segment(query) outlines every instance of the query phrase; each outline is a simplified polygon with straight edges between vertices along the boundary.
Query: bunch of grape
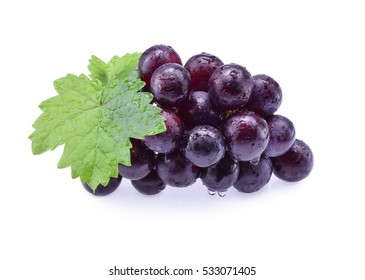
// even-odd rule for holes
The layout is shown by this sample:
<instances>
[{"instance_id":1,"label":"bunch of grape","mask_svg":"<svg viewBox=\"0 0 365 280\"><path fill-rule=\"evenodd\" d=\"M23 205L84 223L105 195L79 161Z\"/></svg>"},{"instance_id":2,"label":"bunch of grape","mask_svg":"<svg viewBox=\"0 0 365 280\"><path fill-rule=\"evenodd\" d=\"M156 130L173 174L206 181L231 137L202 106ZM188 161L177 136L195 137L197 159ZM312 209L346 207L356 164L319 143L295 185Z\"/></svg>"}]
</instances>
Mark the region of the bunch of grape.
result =
<instances>
[{"instance_id":1,"label":"bunch of grape","mask_svg":"<svg viewBox=\"0 0 365 280\"><path fill-rule=\"evenodd\" d=\"M140 57L139 68L140 77L146 84L144 91L153 92L155 103L162 108L161 114L165 119L166 131L160 134L149 136L142 140L132 139L131 166L119 165L119 178L112 178L107 186L98 186L94 194L103 195L113 192L120 184L122 177L130 179L133 186L140 192L147 195L156 194L162 191L167 185L175 187L186 187L192 185L199 177L211 195L225 196L227 190L233 186L239 192L250 193L258 191L267 184L273 173L280 179L291 182L302 180L309 175L313 167L313 155L309 146L296 138L294 125L288 118L275 114L282 102L282 92L280 86L273 78L263 74L252 76L245 68L237 64L225 64L216 56L206 53L202 53L191 57L184 66L178 54L173 48L163 45L155 45L146 50ZM86 189L91 190L85 183Z\"/></svg>"}]
</instances>

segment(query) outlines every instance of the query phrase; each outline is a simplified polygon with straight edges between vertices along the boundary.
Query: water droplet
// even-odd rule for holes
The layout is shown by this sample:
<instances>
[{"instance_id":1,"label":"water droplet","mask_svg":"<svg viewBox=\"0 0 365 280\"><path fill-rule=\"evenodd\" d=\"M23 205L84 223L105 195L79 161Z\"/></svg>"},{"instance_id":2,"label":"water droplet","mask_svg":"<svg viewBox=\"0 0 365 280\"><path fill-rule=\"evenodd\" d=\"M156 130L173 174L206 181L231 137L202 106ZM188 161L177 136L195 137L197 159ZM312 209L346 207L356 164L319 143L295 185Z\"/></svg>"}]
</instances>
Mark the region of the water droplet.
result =
<instances>
[{"instance_id":1,"label":"water droplet","mask_svg":"<svg viewBox=\"0 0 365 280\"><path fill-rule=\"evenodd\" d=\"M216 191L208 190L208 194L212 196L214 196L216 193Z\"/></svg>"},{"instance_id":2,"label":"water droplet","mask_svg":"<svg viewBox=\"0 0 365 280\"><path fill-rule=\"evenodd\" d=\"M256 158L251 160L250 163L253 165L257 165L259 163L260 159L260 157L258 157Z\"/></svg>"},{"instance_id":3,"label":"water droplet","mask_svg":"<svg viewBox=\"0 0 365 280\"><path fill-rule=\"evenodd\" d=\"M227 191L220 191L222 192L218 192L218 194L220 197L224 197L226 195Z\"/></svg>"}]
</instances>

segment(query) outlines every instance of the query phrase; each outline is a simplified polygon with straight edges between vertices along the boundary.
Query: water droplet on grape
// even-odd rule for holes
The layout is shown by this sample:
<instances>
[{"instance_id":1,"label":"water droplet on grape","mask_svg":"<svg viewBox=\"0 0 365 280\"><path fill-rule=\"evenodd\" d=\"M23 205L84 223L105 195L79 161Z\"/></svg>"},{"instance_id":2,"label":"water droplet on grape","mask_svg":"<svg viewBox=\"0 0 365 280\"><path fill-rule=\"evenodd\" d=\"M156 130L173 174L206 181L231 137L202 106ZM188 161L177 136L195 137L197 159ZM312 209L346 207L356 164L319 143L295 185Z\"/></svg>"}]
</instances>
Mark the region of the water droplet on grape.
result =
<instances>
[{"instance_id":1,"label":"water droplet on grape","mask_svg":"<svg viewBox=\"0 0 365 280\"><path fill-rule=\"evenodd\" d=\"M220 191L222 192L218 192L218 195L221 197L225 197L225 196L227 192L228 191Z\"/></svg>"},{"instance_id":2,"label":"water droplet on grape","mask_svg":"<svg viewBox=\"0 0 365 280\"><path fill-rule=\"evenodd\" d=\"M216 193L216 191L208 190L208 194L212 196L214 196Z\"/></svg>"},{"instance_id":3,"label":"water droplet on grape","mask_svg":"<svg viewBox=\"0 0 365 280\"><path fill-rule=\"evenodd\" d=\"M258 157L256 158L251 160L250 163L253 165L257 165L259 163L260 159L260 157Z\"/></svg>"}]
</instances>

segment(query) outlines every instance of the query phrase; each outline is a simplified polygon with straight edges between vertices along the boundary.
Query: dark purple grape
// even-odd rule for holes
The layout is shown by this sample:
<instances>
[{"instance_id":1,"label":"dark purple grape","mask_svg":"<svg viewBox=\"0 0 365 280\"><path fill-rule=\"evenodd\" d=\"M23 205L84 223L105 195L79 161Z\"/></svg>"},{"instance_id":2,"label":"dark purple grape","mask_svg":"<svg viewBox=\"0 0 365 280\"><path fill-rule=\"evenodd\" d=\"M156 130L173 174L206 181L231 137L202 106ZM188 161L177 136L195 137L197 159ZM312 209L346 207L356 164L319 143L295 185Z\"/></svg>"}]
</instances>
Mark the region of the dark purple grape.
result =
<instances>
[{"instance_id":1,"label":"dark purple grape","mask_svg":"<svg viewBox=\"0 0 365 280\"><path fill-rule=\"evenodd\" d=\"M203 91L193 91L189 96L188 100L181 105L179 109L178 113L187 129L190 129L198 125L208 125L218 127L223 118L223 115L219 109L210 101L208 93Z\"/></svg>"},{"instance_id":2,"label":"dark purple grape","mask_svg":"<svg viewBox=\"0 0 365 280\"><path fill-rule=\"evenodd\" d=\"M151 78L150 87L153 94L155 98L158 103L165 107L177 107L188 98L190 91L190 81L191 81L189 72L182 66L178 64L174 63L168 63L163 65L156 69Z\"/></svg>"},{"instance_id":3,"label":"dark purple grape","mask_svg":"<svg viewBox=\"0 0 365 280\"><path fill-rule=\"evenodd\" d=\"M156 169L158 174L163 181L167 184L171 186L178 187L186 187L193 184L199 176L200 169L187 160L181 151L176 151L169 154L159 154L157 158L157 162Z\"/></svg>"},{"instance_id":4,"label":"dark purple grape","mask_svg":"<svg viewBox=\"0 0 365 280\"><path fill-rule=\"evenodd\" d=\"M293 123L287 118L283 116L279 115L271 115L266 120L269 127L270 140L264 152L267 156L272 157L276 157L281 155L285 153L291 147L295 140L295 129Z\"/></svg>"},{"instance_id":5,"label":"dark purple grape","mask_svg":"<svg viewBox=\"0 0 365 280\"><path fill-rule=\"evenodd\" d=\"M143 142L150 149L158 153L169 153L176 149L176 148L180 146L182 138L184 131L183 125L179 117L173 112L170 110L166 109L161 111L161 115L165 118L166 131L162 133L150 136L146 136Z\"/></svg>"},{"instance_id":6,"label":"dark purple grape","mask_svg":"<svg viewBox=\"0 0 365 280\"><path fill-rule=\"evenodd\" d=\"M252 78L250 73L243 67L237 64L227 64L219 67L214 71L209 80L208 90L210 98L215 105L222 109L237 109L241 107L246 104L250 97L253 84Z\"/></svg>"},{"instance_id":7,"label":"dark purple grape","mask_svg":"<svg viewBox=\"0 0 365 280\"><path fill-rule=\"evenodd\" d=\"M227 191L236 181L238 177L239 173L239 169L238 162L234 160L229 156L225 155L219 162L214 165L207 168L202 168L200 177L204 185L207 187L209 191L213 192L218 191L219 193L223 193Z\"/></svg>"},{"instance_id":8,"label":"dark purple grape","mask_svg":"<svg viewBox=\"0 0 365 280\"><path fill-rule=\"evenodd\" d=\"M268 116L273 114L277 111L281 104L282 100L282 93L281 89L279 85L275 80L270 77L266 75L261 74L253 76L253 86L251 96L248 102L245 106L247 109L255 112L263 116Z\"/></svg>"},{"instance_id":9,"label":"dark purple grape","mask_svg":"<svg viewBox=\"0 0 365 280\"><path fill-rule=\"evenodd\" d=\"M300 140L296 139L294 143L286 153L280 156L271 158L273 165L273 170L275 175L279 178L286 181L293 182L299 181L305 178L309 175L313 168L314 159L313 158L313 154L310 148L307 144Z\"/></svg>"},{"instance_id":10,"label":"dark purple grape","mask_svg":"<svg viewBox=\"0 0 365 280\"><path fill-rule=\"evenodd\" d=\"M216 163L224 156L225 152L225 142L223 137L219 130L211 126L204 125L194 127L188 134L186 141L186 146L184 150L185 156L190 162L199 167L207 167L212 165Z\"/></svg>"},{"instance_id":11,"label":"dark purple grape","mask_svg":"<svg viewBox=\"0 0 365 280\"><path fill-rule=\"evenodd\" d=\"M134 187L137 190L141 193L147 195L152 195L160 193L161 191L165 189L166 185L166 183L160 178L155 170L152 170L147 176L141 179L137 180L131 180L131 183Z\"/></svg>"},{"instance_id":12,"label":"dark purple grape","mask_svg":"<svg viewBox=\"0 0 365 280\"><path fill-rule=\"evenodd\" d=\"M258 162L260 156L265 149L269 141L269 129L265 120L254 112L246 111L240 111L230 116L226 121L223 128L223 135L225 136L229 154L235 159L239 161L250 161L254 164Z\"/></svg>"},{"instance_id":13,"label":"dark purple grape","mask_svg":"<svg viewBox=\"0 0 365 280\"><path fill-rule=\"evenodd\" d=\"M269 181L271 177L273 168L272 169L272 164L270 158L262 156L258 164L257 165L253 165L248 162L239 162L239 175L237 181L233 185L239 192L250 193L255 192L263 188Z\"/></svg>"},{"instance_id":14,"label":"dark purple grape","mask_svg":"<svg viewBox=\"0 0 365 280\"><path fill-rule=\"evenodd\" d=\"M189 72L191 76L191 86L193 91L208 91L208 81L211 75L219 66L223 65L223 62L217 57L213 55L206 53L201 53L193 56L186 62L185 67Z\"/></svg>"},{"instance_id":15,"label":"dark purple grape","mask_svg":"<svg viewBox=\"0 0 365 280\"><path fill-rule=\"evenodd\" d=\"M126 166L119 163L118 169L119 167L119 174L123 177L132 180L136 180L140 179L144 177L154 168L155 160L155 156L154 152L150 150L145 147L140 140L135 139L131 139L132 145L133 146L130 151L131 153L131 166Z\"/></svg>"},{"instance_id":16,"label":"dark purple grape","mask_svg":"<svg viewBox=\"0 0 365 280\"><path fill-rule=\"evenodd\" d=\"M150 80L152 75L157 68L162 65L170 62L175 63L182 65L181 59L174 49L172 47L164 45L156 45L147 49L141 56L139 60L139 72L142 82L143 80L146 84L145 90L148 91L150 90Z\"/></svg>"},{"instance_id":17,"label":"dark purple grape","mask_svg":"<svg viewBox=\"0 0 365 280\"><path fill-rule=\"evenodd\" d=\"M104 196L110 194L116 190L119 187L122 180L122 178L120 175L116 178L111 178L106 186L99 184L95 190L95 191L92 190L87 183L83 182L82 183L83 187L90 193L96 196Z\"/></svg>"}]
</instances>

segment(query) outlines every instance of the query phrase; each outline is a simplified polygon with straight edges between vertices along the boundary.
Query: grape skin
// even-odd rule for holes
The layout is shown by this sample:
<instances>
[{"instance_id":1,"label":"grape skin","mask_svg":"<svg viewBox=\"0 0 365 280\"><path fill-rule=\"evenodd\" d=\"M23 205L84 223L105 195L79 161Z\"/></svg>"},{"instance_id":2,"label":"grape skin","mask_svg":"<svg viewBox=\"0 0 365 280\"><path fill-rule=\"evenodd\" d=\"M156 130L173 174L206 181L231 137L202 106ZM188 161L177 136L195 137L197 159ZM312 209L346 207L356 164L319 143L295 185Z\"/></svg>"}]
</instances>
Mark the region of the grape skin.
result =
<instances>
[{"instance_id":1,"label":"grape skin","mask_svg":"<svg viewBox=\"0 0 365 280\"><path fill-rule=\"evenodd\" d=\"M151 92L153 93L156 101L160 104L165 108L177 107L184 102L188 98L190 91L190 83L191 81L189 72L182 66L178 64L174 63L166 63L157 68L152 75L150 83Z\"/></svg>"},{"instance_id":2,"label":"grape skin","mask_svg":"<svg viewBox=\"0 0 365 280\"><path fill-rule=\"evenodd\" d=\"M274 79L269 76L263 74L259 74L252 77L253 82L253 86L252 91L250 98L248 102L245 106L246 109L253 111L265 117L273 114L277 111L280 106L282 102L282 91L279 85Z\"/></svg>"},{"instance_id":3,"label":"grape skin","mask_svg":"<svg viewBox=\"0 0 365 280\"><path fill-rule=\"evenodd\" d=\"M272 175L272 169L273 171L271 159L267 157L261 157L259 162L257 165L253 165L248 162L239 162L239 175L237 181L233 185L239 192L248 193L252 193L257 191L263 188L269 181Z\"/></svg>"},{"instance_id":4,"label":"grape skin","mask_svg":"<svg viewBox=\"0 0 365 280\"><path fill-rule=\"evenodd\" d=\"M162 65L170 62L175 63L182 65L182 62L180 57L177 53L172 47L164 45L156 45L147 49L141 56L139 60L139 66L138 68L141 79L143 81L146 83L145 90L148 91L150 90L150 83L151 77L154 72L158 67Z\"/></svg>"},{"instance_id":5,"label":"grape skin","mask_svg":"<svg viewBox=\"0 0 365 280\"><path fill-rule=\"evenodd\" d=\"M225 155L220 161L212 166L206 168L202 168L200 177L203 183L208 189L210 191L215 192L213 191L223 192L227 191L237 180L239 173L239 167L238 162L233 159L229 156Z\"/></svg>"},{"instance_id":6,"label":"grape skin","mask_svg":"<svg viewBox=\"0 0 365 280\"><path fill-rule=\"evenodd\" d=\"M229 154L235 159L239 161L256 161L264 151L269 141L269 128L265 120L254 112L246 111L240 111L228 117L223 127L223 135L225 136Z\"/></svg>"},{"instance_id":7,"label":"grape skin","mask_svg":"<svg viewBox=\"0 0 365 280\"><path fill-rule=\"evenodd\" d=\"M130 151L131 155L131 166L127 166L119 164L118 168L119 170L119 174L123 177L132 180L136 180L140 179L144 177L154 168L155 162L155 156L153 152L145 147L140 140L135 139L131 139L132 147Z\"/></svg>"},{"instance_id":8,"label":"grape skin","mask_svg":"<svg viewBox=\"0 0 365 280\"><path fill-rule=\"evenodd\" d=\"M119 175L117 178L111 178L106 186L104 186L100 184L97 187L94 192L92 190L89 185L85 182L82 182L82 184L85 190L92 194L96 196L105 196L112 193L119 187L122 180L122 176Z\"/></svg>"},{"instance_id":9,"label":"grape skin","mask_svg":"<svg viewBox=\"0 0 365 280\"><path fill-rule=\"evenodd\" d=\"M199 167L207 167L212 165L216 163L224 156L225 152L225 144L224 139L220 131L215 128L211 126L204 125L194 127L188 134L186 140L187 142L184 151L186 158L195 165Z\"/></svg>"},{"instance_id":10,"label":"grape skin","mask_svg":"<svg viewBox=\"0 0 365 280\"><path fill-rule=\"evenodd\" d=\"M223 65L223 62L217 57L213 55L206 53L202 53L193 56L186 62L185 67L189 72L191 77L191 86L193 91L208 91L208 83L209 79L212 74L219 66Z\"/></svg>"},{"instance_id":11,"label":"grape skin","mask_svg":"<svg viewBox=\"0 0 365 280\"><path fill-rule=\"evenodd\" d=\"M266 120L268 124L269 128L270 139L268 144L264 152L267 156L272 157L276 157L281 155L285 153L291 147L295 140L295 129L293 123L287 118L283 116L279 115L274 115L267 118Z\"/></svg>"},{"instance_id":12,"label":"grape skin","mask_svg":"<svg viewBox=\"0 0 365 280\"><path fill-rule=\"evenodd\" d=\"M167 184L174 187L186 187L194 183L198 177L200 173L200 169L187 160L181 151L178 150L174 152L169 154L159 154L157 158L157 164L156 169L158 174L163 181Z\"/></svg>"},{"instance_id":13,"label":"grape skin","mask_svg":"<svg viewBox=\"0 0 365 280\"><path fill-rule=\"evenodd\" d=\"M209 80L208 91L212 102L219 108L226 110L238 109L247 103L250 97L253 84L252 77L250 73L243 67L237 64L227 64L219 67L214 71Z\"/></svg>"},{"instance_id":14,"label":"grape skin","mask_svg":"<svg viewBox=\"0 0 365 280\"><path fill-rule=\"evenodd\" d=\"M161 114L165 119L166 131L159 134L154 135L150 136L146 136L143 142L150 149L155 152L160 153L169 153L171 152L181 145L181 141L183 136L184 130L183 125L180 119L173 111L167 109L161 110Z\"/></svg>"},{"instance_id":15,"label":"grape skin","mask_svg":"<svg viewBox=\"0 0 365 280\"><path fill-rule=\"evenodd\" d=\"M223 116L222 112L210 101L209 94L203 91L193 91L189 96L188 100L181 105L179 109L178 113L182 120L186 129L191 129L198 125L209 125L217 128L220 124L222 122Z\"/></svg>"},{"instance_id":16,"label":"grape skin","mask_svg":"<svg viewBox=\"0 0 365 280\"><path fill-rule=\"evenodd\" d=\"M313 155L311 148L304 142L300 140L296 139L294 143L286 153L280 156L271 158L273 165L273 170L275 175L282 180L290 182L294 182L302 180L308 176L312 172L314 162Z\"/></svg>"},{"instance_id":17,"label":"grape skin","mask_svg":"<svg viewBox=\"0 0 365 280\"><path fill-rule=\"evenodd\" d=\"M166 183L160 178L155 170L152 170L147 176L141 179L137 180L131 180L131 183L134 187L137 190L141 193L145 195L154 195L159 193L166 188Z\"/></svg>"}]
</instances>

